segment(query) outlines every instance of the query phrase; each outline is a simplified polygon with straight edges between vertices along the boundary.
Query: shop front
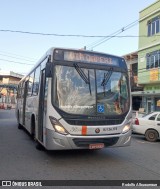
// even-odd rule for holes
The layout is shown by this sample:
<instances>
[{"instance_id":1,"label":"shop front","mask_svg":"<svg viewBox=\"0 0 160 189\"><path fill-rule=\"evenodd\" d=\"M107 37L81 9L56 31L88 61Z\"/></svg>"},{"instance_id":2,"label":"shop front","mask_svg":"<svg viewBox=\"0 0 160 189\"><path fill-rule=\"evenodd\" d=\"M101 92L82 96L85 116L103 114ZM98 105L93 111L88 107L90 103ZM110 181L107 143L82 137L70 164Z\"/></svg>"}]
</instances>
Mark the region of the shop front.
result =
<instances>
[{"instance_id":1,"label":"shop front","mask_svg":"<svg viewBox=\"0 0 160 189\"><path fill-rule=\"evenodd\" d=\"M142 101L140 107L141 108L143 108L145 113L149 113L155 111L160 111L160 85L151 85L153 86L148 86L144 87L144 91L142 91L132 92L132 97L136 98L141 97Z\"/></svg>"}]
</instances>

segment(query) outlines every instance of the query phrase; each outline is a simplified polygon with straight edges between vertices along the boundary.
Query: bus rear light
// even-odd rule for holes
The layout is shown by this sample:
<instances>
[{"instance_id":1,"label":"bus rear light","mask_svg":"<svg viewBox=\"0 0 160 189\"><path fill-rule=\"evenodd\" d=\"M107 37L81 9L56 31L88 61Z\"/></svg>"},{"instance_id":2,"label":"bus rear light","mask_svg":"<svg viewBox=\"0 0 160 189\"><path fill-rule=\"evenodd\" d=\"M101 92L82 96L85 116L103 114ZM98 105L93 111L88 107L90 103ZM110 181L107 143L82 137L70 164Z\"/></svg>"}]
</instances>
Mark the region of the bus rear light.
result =
<instances>
[{"instance_id":1,"label":"bus rear light","mask_svg":"<svg viewBox=\"0 0 160 189\"><path fill-rule=\"evenodd\" d=\"M135 125L139 125L139 121L137 117L135 120Z\"/></svg>"},{"instance_id":2,"label":"bus rear light","mask_svg":"<svg viewBox=\"0 0 160 189\"><path fill-rule=\"evenodd\" d=\"M66 130L62 125L63 124L59 123L59 121L53 117L51 116L49 116L51 123L56 132L60 133L61 134L65 135L69 134Z\"/></svg>"}]
</instances>

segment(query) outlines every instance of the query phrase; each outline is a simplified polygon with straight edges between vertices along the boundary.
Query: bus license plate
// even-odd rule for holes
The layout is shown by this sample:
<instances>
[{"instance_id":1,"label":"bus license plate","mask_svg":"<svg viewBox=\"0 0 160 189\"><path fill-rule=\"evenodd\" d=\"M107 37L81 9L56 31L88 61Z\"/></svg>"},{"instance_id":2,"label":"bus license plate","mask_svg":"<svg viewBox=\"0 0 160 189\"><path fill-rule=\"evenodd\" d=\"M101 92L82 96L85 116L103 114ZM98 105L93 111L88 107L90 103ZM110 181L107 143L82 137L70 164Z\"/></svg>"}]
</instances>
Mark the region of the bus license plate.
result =
<instances>
[{"instance_id":1,"label":"bus license plate","mask_svg":"<svg viewBox=\"0 0 160 189\"><path fill-rule=\"evenodd\" d=\"M95 144L91 144L89 145L89 149L99 149L104 148L104 144L102 143L99 143Z\"/></svg>"}]
</instances>

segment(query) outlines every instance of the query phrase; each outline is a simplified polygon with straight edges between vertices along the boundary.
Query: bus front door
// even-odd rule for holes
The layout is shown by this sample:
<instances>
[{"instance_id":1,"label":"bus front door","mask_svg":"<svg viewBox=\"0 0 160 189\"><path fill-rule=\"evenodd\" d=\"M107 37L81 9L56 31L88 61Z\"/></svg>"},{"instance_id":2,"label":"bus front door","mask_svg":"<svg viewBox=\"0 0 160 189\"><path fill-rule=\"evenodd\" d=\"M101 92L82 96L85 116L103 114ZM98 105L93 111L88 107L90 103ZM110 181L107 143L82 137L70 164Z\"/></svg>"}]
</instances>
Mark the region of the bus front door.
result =
<instances>
[{"instance_id":1,"label":"bus front door","mask_svg":"<svg viewBox=\"0 0 160 189\"><path fill-rule=\"evenodd\" d=\"M41 77L40 88L39 101L38 120L38 140L42 142L43 144L43 130L44 124L43 124L45 120L45 112L44 108L45 100L45 87L46 83L45 74L45 69L41 71L41 75L40 79Z\"/></svg>"}]
</instances>

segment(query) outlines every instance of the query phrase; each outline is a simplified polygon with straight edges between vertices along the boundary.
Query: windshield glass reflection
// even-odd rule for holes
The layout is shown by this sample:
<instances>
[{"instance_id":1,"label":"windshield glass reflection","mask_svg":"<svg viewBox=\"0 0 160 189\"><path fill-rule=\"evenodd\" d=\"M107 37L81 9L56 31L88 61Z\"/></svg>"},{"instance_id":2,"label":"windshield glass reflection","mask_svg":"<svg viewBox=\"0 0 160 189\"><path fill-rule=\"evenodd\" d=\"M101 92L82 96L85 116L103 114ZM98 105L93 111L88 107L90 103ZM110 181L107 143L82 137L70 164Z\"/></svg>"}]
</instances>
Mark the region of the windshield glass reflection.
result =
<instances>
[{"instance_id":1,"label":"windshield glass reflection","mask_svg":"<svg viewBox=\"0 0 160 189\"><path fill-rule=\"evenodd\" d=\"M56 66L55 76L56 86L55 93L56 97L55 104L61 109L68 113L81 114L87 114L85 115L95 114L95 104L96 100L95 93L95 83L94 70L82 69L85 74L86 75L87 75L89 70L90 83L90 87L89 89L89 84L84 81L78 73L74 67L60 66ZM90 92L91 89L91 94Z\"/></svg>"},{"instance_id":2,"label":"windshield glass reflection","mask_svg":"<svg viewBox=\"0 0 160 189\"><path fill-rule=\"evenodd\" d=\"M103 109L102 113L107 114L111 114L111 115L115 113L120 114L127 111L128 109L128 94L127 83L126 78L123 73L118 72L114 72L101 70L96 70L97 86L97 103L98 105L103 107Z\"/></svg>"},{"instance_id":3,"label":"windshield glass reflection","mask_svg":"<svg viewBox=\"0 0 160 189\"><path fill-rule=\"evenodd\" d=\"M91 115L119 115L125 113L129 108L128 90L126 77L123 73L110 71L81 68L76 69L75 67L57 65L55 66L54 83L54 96L53 101L54 105L65 112L72 114Z\"/></svg>"}]
</instances>

